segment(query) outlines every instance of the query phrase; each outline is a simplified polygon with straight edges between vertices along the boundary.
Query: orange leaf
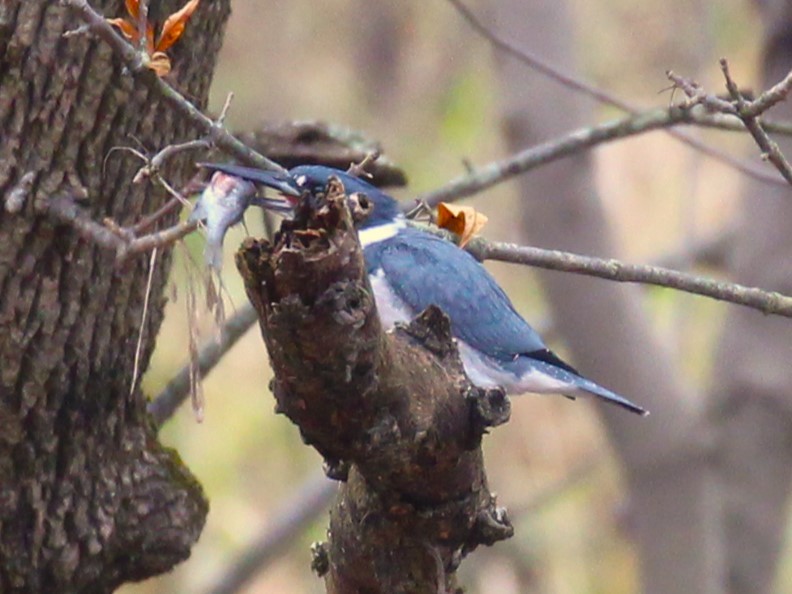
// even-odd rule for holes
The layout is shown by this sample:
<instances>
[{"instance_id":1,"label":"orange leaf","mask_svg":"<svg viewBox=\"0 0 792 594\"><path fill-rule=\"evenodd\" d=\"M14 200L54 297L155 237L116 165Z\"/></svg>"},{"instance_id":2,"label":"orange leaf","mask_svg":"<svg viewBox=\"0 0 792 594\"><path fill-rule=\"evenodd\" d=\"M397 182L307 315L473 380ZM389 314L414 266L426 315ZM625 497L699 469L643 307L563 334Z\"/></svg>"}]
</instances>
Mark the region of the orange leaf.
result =
<instances>
[{"instance_id":1,"label":"orange leaf","mask_svg":"<svg viewBox=\"0 0 792 594\"><path fill-rule=\"evenodd\" d=\"M164 52L155 52L151 57L147 65L147 67L154 71L157 75L157 76L161 78L167 75L171 70L171 62L169 57Z\"/></svg>"},{"instance_id":2,"label":"orange leaf","mask_svg":"<svg viewBox=\"0 0 792 594\"><path fill-rule=\"evenodd\" d=\"M126 9L130 17L134 20L138 20L140 12L139 11L139 0L126 0L125 5L126 3Z\"/></svg>"},{"instance_id":3,"label":"orange leaf","mask_svg":"<svg viewBox=\"0 0 792 594\"><path fill-rule=\"evenodd\" d=\"M147 22L146 25L146 47L148 52L152 57L156 52L154 41L155 32L152 24Z\"/></svg>"},{"instance_id":4,"label":"orange leaf","mask_svg":"<svg viewBox=\"0 0 792 594\"><path fill-rule=\"evenodd\" d=\"M200 0L188 0L188 2L179 10L168 17L164 23L158 40L155 49L158 52L163 52L170 48L181 36L185 29L187 22L199 4Z\"/></svg>"},{"instance_id":5,"label":"orange leaf","mask_svg":"<svg viewBox=\"0 0 792 594\"><path fill-rule=\"evenodd\" d=\"M106 19L110 25L118 28L124 37L131 41L133 43L137 43L139 35L137 26L125 19L119 18L113 19Z\"/></svg>"},{"instance_id":6,"label":"orange leaf","mask_svg":"<svg viewBox=\"0 0 792 594\"><path fill-rule=\"evenodd\" d=\"M487 223L488 219L485 215L468 206L461 206L445 203L438 204L437 215L437 225L454 233L460 237L459 246L464 247L473 237Z\"/></svg>"}]
</instances>

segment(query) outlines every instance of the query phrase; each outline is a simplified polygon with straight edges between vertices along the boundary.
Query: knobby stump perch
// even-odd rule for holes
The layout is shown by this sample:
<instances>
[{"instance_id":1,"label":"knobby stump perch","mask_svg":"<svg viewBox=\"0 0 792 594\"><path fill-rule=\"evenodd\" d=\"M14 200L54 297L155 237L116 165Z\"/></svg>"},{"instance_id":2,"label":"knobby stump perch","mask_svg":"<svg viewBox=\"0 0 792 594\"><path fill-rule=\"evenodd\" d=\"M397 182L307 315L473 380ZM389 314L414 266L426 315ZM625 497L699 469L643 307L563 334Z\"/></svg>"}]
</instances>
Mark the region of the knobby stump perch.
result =
<instances>
[{"instance_id":1,"label":"knobby stump perch","mask_svg":"<svg viewBox=\"0 0 792 594\"><path fill-rule=\"evenodd\" d=\"M509 420L509 404L501 390L482 390L470 384L463 371L447 318L438 308L429 308L411 323L388 334L381 328L353 220L365 216L370 207L364 195L353 196L348 202L341 183L333 179L326 194L306 197L293 221L286 221L272 243L248 239L236 257L249 297L257 312L275 376L271 386L280 411L298 426L304 440L324 456L335 477L345 479L331 513L327 545L317 549L319 572L325 575L328 593L452 592L456 589L455 571L463 556L480 544L491 544L514 533L505 513L488 489L480 444L486 429Z\"/></svg>"}]
</instances>

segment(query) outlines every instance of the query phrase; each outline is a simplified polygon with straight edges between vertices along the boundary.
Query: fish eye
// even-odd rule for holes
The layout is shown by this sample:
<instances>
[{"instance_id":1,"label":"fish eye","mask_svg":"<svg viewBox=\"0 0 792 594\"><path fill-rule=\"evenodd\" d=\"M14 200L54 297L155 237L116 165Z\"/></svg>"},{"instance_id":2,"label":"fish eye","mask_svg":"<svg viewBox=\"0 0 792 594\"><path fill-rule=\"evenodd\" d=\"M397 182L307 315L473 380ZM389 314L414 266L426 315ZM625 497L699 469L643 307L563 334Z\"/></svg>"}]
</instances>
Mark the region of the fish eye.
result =
<instances>
[{"instance_id":1,"label":"fish eye","mask_svg":"<svg viewBox=\"0 0 792 594\"><path fill-rule=\"evenodd\" d=\"M307 177L305 175L301 175L295 180L297 185L300 187L306 186L305 185L307 181Z\"/></svg>"}]
</instances>

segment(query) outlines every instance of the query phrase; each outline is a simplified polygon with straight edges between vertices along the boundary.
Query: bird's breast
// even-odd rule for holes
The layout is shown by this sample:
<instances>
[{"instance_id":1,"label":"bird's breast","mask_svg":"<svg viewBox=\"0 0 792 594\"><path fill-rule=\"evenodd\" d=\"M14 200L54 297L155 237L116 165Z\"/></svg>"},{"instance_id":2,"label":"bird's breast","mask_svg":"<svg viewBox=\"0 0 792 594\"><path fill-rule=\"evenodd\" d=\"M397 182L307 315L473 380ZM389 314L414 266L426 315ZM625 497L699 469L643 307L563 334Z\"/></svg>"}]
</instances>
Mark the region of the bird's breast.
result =
<instances>
[{"instance_id":1,"label":"bird's breast","mask_svg":"<svg viewBox=\"0 0 792 594\"><path fill-rule=\"evenodd\" d=\"M409 322L417 312L413 312L409 306L394 292L384 273L383 269L379 268L369 275L370 284L371 284L380 320L384 328L387 330L393 327L396 322Z\"/></svg>"}]
</instances>

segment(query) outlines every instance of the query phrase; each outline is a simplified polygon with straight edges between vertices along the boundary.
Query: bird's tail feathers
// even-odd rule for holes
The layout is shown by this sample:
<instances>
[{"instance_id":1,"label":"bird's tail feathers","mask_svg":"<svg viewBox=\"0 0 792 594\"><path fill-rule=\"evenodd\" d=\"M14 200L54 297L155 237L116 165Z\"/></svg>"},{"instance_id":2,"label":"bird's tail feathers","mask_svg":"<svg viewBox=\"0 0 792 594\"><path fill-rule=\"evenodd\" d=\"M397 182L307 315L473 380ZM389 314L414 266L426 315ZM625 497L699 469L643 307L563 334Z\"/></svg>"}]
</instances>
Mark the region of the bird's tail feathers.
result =
<instances>
[{"instance_id":1,"label":"bird's tail feathers","mask_svg":"<svg viewBox=\"0 0 792 594\"><path fill-rule=\"evenodd\" d=\"M594 397L623 408L631 412L644 416L648 415L649 411L635 404L629 400L583 377L577 377L575 380L575 389L568 393L569 396Z\"/></svg>"},{"instance_id":2,"label":"bird's tail feathers","mask_svg":"<svg viewBox=\"0 0 792 594\"><path fill-rule=\"evenodd\" d=\"M553 359L524 357L517 360L513 364L521 366L513 371L520 378L516 385L509 391L513 393L531 392L538 393L551 393L562 394L570 398L583 397L594 397L632 412L644 416L648 414L646 410L623 397L609 390L582 376L566 364L560 365Z\"/></svg>"}]
</instances>

